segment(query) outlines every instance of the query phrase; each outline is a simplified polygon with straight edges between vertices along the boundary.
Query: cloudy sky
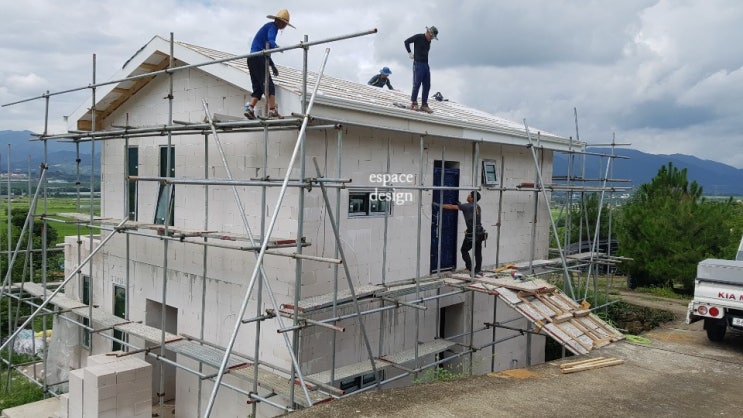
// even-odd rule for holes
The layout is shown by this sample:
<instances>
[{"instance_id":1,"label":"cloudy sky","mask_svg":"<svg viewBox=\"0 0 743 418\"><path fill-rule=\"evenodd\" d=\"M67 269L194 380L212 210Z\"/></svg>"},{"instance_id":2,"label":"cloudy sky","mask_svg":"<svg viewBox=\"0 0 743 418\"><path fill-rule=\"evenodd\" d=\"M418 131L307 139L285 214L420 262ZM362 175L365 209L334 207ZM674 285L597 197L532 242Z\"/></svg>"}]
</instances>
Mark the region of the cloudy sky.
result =
<instances>
[{"instance_id":1,"label":"cloudy sky","mask_svg":"<svg viewBox=\"0 0 743 418\"><path fill-rule=\"evenodd\" d=\"M310 50L310 69L318 70L325 47L331 48L326 74L364 83L384 65L392 69L391 81L397 89L411 91L411 63L403 47L403 40L433 24L441 31L431 50L432 92L440 91L446 98L519 122L525 118L531 127L574 138L576 134L590 144L622 143L651 154L687 154L743 168L743 2L737 0L317 0L254 1L250 0L32 0L18 1L2 0L0 7L0 104L86 86L92 82L94 53L96 57L96 81L108 81L135 52L155 35L175 39L236 54L246 54L255 31L281 8L287 8L297 29L287 28L277 38L281 47L296 44L306 35L311 42L378 28L378 34L321 45ZM40 100L0 108L0 130L44 131L44 101ZM72 114L89 91L55 96L49 106L49 133L65 131L64 115ZM273 57L279 64L301 67L302 55L296 50Z\"/></svg>"}]
</instances>

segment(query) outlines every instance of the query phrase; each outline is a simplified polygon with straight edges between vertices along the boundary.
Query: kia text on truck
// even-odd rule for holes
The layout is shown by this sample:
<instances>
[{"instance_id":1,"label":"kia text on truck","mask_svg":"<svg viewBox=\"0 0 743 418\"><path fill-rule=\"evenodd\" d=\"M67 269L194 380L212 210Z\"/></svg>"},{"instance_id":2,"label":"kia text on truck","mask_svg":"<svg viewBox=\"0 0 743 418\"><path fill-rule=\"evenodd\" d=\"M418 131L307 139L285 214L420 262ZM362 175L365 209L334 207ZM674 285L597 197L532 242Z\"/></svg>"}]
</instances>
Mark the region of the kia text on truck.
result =
<instances>
[{"instance_id":1,"label":"kia text on truck","mask_svg":"<svg viewBox=\"0 0 743 418\"><path fill-rule=\"evenodd\" d=\"M704 328L709 339L716 342L723 339L729 326L743 331L743 240L742 238L735 260L707 259L698 263L693 300L689 303L686 322L689 324L704 319Z\"/></svg>"}]
</instances>

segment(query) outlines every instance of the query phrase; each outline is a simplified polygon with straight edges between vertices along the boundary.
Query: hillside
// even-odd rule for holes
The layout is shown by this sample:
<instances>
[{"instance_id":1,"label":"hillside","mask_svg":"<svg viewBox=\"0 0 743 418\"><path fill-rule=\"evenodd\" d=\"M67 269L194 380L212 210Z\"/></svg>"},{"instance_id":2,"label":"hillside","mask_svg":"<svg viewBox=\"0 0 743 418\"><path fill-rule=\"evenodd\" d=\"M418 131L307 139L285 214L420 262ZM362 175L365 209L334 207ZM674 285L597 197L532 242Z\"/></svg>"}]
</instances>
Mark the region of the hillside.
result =
<instances>
[{"instance_id":1,"label":"hillside","mask_svg":"<svg viewBox=\"0 0 743 418\"><path fill-rule=\"evenodd\" d=\"M0 167L4 167L1 171L6 172L8 149L11 156L11 168L13 172L27 173L29 169L36 175L40 165L44 160L44 143L40 141L33 141L34 137L30 131L0 131ZM49 169L48 177L53 178L61 176L76 176L77 166L76 162L77 155L74 144L55 141L48 141L46 150ZM80 144L80 175L90 174L91 158L91 145L88 141ZM100 164L100 149L97 149L94 164L98 173Z\"/></svg>"},{"instance_id":2,"label":"hillside","mask_svg":"<svg viewBox=\"0 0 743 418\"><path fill-rule=\"evenodd\" d=\"M687 169L687 178L691 181L695 181L703 187L704 194L710 196L743 196L743 170L717 162L709 160L703 160L696 157L682 154L662 155L649 154L630 149L619 149L614 151L615 155L629 158L614 158L613 170L608 177L612 179L629 179L634 187L647 183L655 176L660 168L670 162L679 169ZM593 156L585 158L585 177L594 179L605 176L607 158L601 158ZM564 154L556 154L554 164L553 174L565 176L567 172L568 157ZM581 172L583 162L581 156L576 156L573 172ZM604 154L611 154L611 148L588 148L589 152Z\"/></svg>"}]
</instances>

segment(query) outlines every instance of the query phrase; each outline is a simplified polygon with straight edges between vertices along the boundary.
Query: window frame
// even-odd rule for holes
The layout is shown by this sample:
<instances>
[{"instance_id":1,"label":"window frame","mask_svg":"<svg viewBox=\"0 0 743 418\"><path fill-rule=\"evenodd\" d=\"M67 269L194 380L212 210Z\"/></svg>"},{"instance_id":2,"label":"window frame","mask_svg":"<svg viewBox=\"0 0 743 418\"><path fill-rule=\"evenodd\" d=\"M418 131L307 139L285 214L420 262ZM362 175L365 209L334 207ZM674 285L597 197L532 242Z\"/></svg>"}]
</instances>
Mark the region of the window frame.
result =
<instances>
[{"instance_id":1,"label":"window frame","mask_svg":"<svg viewBox=\"0 0 743 418\"><path fill-rule=\"evenodd\" d=\"M127 316L126 312L128 295L125 287L121 285L113 284L112 305L113 303L112 311L115 316L125 319ZM125 332L114 329L113 332L113 337L124 342L128 342L128 336ZM112 351L128 351L126 345L115 340L112 340ZM121 300L123 307L123 312L119 313L117 307L122 308L122 305L116 303L120 300L117 299L120 295L124 297Z\"/></svg>"},{"instance_id":2,"label":"window frame","mask_svg":"<svg viewBox=\"0 0 743 418\"><path fill-rule=\"evenodd\" d=\"M481 161L482 172L481 170L481 179L482 185L489 186L495 186L499 184L497 169L497 163L495 160L485 159ZM491 168L490 170L487 168Z\"/></svg>"},{"instance_id":3,"label":"window frame","mask_svg":"<svg viewBox=\"0 0 743 418\"><path fill-rule=\"evenodd\" d=\"M138 220L138 182L130 181L127 178L128 200L127 204L128 206L128 216L129 220ZM138 150L139 151L138 146L129 146L127 153L127 170L128 176L138 176L139 158Z\"/></svg>"},{"instance_id":4,"label":"window frame","mask_svg":"<svg viewBox=\"0 0 743 418\"><path fill-rule=\"evenodd\" d=\"M80 288L81 292L81 302L85 305L90 305L90 287L92 284L91 276L85 274L81 274L81 284ZM89 350L91 347L91 332L85 328L81 328L80 342L81 346ZM81 323L86 327L91 327L90 319L84 316L80 316Z\"/></svg>"},{"instance_id":5,"label":"window frame","mask_svg":"<svg viewBox=\"0 0 743 418\"><path fill-rule=\"evenodd\" d=\"M348 198L348 212L347 214L349 218L365 218L384 217L386 214L392 216L392 208L394 204L392 200L376 200L379 202L386 202L387 210L373 210L371 195L377 193L385 193L390 189L383 189L382 191L378 190L359 190L349 191ZM352 200L361 197L361 210L353 211Z\"/></svg>"}]
</instances>

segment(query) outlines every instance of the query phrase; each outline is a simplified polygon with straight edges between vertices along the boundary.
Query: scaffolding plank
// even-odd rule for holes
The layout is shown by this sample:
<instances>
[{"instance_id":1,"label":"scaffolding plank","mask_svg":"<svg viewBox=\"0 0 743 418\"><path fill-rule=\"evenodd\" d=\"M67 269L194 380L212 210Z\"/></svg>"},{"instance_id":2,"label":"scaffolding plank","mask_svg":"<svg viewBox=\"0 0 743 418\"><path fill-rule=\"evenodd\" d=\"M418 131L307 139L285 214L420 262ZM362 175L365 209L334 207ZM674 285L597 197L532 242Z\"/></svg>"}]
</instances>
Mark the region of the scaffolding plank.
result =
<instances>
[{"instance_id":1,"label":"scaffolding plank","mask_svg":"<svg viewBox=\"0 0 743 418\"><path fill-rule=\"evenodd\" d=\"M352 377L368 374L373 372L370 360L364 361L336 368L334 376L336 382L342 380ZM393 367L394 364L403 365L408 362L415 360L415 348L414 348L380 357L385 361L376 361L375 365L378 371ZM418 344L418 357L422 357L444 351L457 344L443 339L438 339L429 342ZM324 383L331 384L331 371L327 370L307 376L308 379L319 381Z\"/></svg>"},{"instance_id":2,"label":"scaffolding plank","mask_svg":"<svg viewBox=\"0 0 743 418\"><path fill-rule=\"evenodd\" d=\"M203 237L226 241L240 241L251 242L250 235L212 230L201 230L182 228L174 226L167 226L168 235L181 238ZM165 226L161 224L147 223L137 221L127 220L121 227L125 229L142 229L154 231L161 235L165 233ZM73 219L78 223L91 222L90 214L67 212L54 214L58 216ZM296 245L296 239L290 238L277 238L271 237L269 248L274 248L278 246ZM102 217L93 217L92 222L107 225L118 225L122 219ZM254 237L251 238L257 243L262 243L262 237ZM309 244L303 242L303 246L308 246Z\"/></svg>"},{"instance_id":3,"label":"scaffolding plank","mask_svg":"<svg viewBox=\"0 0 743 418\"><path fill-rule=\"evenodd\" d=\"M376 297L395 297L413 294L417 291L426 291L438 289L445 285L444 279L426 279L417 283L407 283L396 285L390 285L385 289L375 293Z\"/></svg>"},{"instance_id":4,"label":"scaffolding plank","mask_svg":"<svg viewBox=\"0 0 743 418\"><path fill-rule=\"evenodd\" d=\"M621 333L576 302L569 298L559 289L540 279L535 278L525 281L514 280L510 275L486 273L485 277L471 278L465 275L457 274L446 280L448 284L497 296L534 324L546 334L565 345L566 348L575 354L586 354L592 349L606 344L610 341L617 341L624 338Z\"/></svg>"},{"instance_id":5,"label":"scaffolding plank","mask_svg":"<svg viewBox=\"0 0 743 418\"><path fill-rule=\"evenodd\" d=\"M325 308L333 305L334 296L333 293L329 293L321 295L305 298L299 301L299 308L304 311L308 311ZM379 291L380 291L386 288L380 285L370 285L366 286L359 286L354 289L357 298L363 298L374 294ZM345 289L343 290L339 290L337 296L335 299L336 303L339 304L351 301L352 297L350 289Z\"/></svg>"},{"instance_id":6,"label":"scaffolding plank","mask_svg":"<svg viewBox=\"0 0 743 418\"><path fill-rule=\"evenodd\" d=\"M442 352L456 345L456 343L442 339L438 339L424 343L418 345L417 349L418 353L418 357L422 357L431 354ZM389 362L402 365L407 362L414 360L415 358L416 349L412 348L401 352L387 355L382 357Z\"/></svg>"},{"instance_id":7,"label":"scaffolding plank","mask_svg":"<svg viewBox=\"0 0 743 418\"><path fill-rule=\"evenodd\" d=\"M89 319L93 322L104 327L112 327L133 336L141 338L152 344L160 344L163 337L161 329L127 320L113 315L98 308L93 307L92 320L89 316L90 308L79 301L66 297L63 293L59 293L51 299L49 303L59 308ZM178 335L166 332L164 336L166 349L203 363L214 368L219 369L224 358L225 350L203 344L190 340ZM290 380L277 374L259 367L258 385L272 392L288 396L291 387ZM227 368L231 374L252 383L254 366L250 360L231 353L227 362ZM23 283L23 291L37 297L44 297L44 287L37 283ZM329 399L330 395L307 388L313 403ZM309 407L303 392L296 396L296 402ZM12 287L20 289L22 284L18 283ZM47 290L45 294L50 295L51 291Z\"/></svg>"}]
</instances>

